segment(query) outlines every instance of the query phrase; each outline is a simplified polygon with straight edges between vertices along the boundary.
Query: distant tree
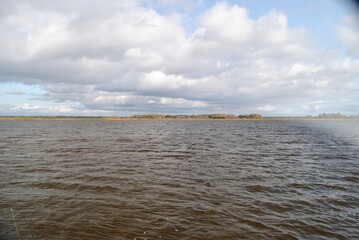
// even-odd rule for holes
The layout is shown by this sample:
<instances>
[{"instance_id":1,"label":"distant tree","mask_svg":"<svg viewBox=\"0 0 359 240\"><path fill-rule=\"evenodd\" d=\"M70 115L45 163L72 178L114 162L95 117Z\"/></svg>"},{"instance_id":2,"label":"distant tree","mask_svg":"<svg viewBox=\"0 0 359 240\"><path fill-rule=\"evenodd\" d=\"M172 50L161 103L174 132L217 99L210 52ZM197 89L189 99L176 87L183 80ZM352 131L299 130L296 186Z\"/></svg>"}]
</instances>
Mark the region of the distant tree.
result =
<instances>
[{"instance_id":1,"label":"distant tree","mask_svg":"<svg viewBox=\"0 0 359 240\"><path fill-rule=\"evenodd\" d=\"M238 118L245 119L259 119L263 118L262 115L258 114L248 114L244 115L239 115Z\"/></svg>"},{"instance_id":2,"label":"distant tree","mask_svg":"<svg viewBox=\"0 0 359 240\"><path fill-rule=\"evenodd\" d=\"M237 118L233 115L225 114L210 114L208 117L211 119L232 119Z\"/></svg>"},{"instance_id":3,"label":"distant tree","mask_svg":"<svg viewBox=\"0 0 359 240\"><path fill-rule=\"evenodd\" d=\"M145 114L141 115L133 115L132 118L145 119L158 119L165 118L165 116L161 114Z\"/></svg>"},{"instance_id":4,"label":"distant tree","mask_svg":"<svg viewBox=\"0 0 359 240\"><path fill-rule=\"evenodd\" d=\"M342 114L338 112L339 113L322 113L318 115L318 118L346 118L347 116Z\"/></svg>"}]
</instances>

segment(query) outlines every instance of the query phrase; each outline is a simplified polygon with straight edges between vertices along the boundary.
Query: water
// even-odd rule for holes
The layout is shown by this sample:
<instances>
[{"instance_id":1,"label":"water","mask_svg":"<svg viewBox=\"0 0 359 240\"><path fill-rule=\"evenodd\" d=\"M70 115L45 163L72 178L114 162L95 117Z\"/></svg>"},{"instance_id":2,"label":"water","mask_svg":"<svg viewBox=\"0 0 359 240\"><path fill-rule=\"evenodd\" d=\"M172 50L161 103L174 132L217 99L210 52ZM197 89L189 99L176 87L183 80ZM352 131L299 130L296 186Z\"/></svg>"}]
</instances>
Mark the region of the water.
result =
<instances>
[{"instance_id":1,"label":"water","mask_svg":"<svg viewBox=\"0 0 359 240\"><path fill-rule=\"evenodd\" d=\"M32 239L26 227L26 219L35 239L353 239L359 239L359 121L155 121L151 122L61 121L0 121L0 239L18 239L9 209L13 209L21 239Z\"/></svg>"}]
</instances>

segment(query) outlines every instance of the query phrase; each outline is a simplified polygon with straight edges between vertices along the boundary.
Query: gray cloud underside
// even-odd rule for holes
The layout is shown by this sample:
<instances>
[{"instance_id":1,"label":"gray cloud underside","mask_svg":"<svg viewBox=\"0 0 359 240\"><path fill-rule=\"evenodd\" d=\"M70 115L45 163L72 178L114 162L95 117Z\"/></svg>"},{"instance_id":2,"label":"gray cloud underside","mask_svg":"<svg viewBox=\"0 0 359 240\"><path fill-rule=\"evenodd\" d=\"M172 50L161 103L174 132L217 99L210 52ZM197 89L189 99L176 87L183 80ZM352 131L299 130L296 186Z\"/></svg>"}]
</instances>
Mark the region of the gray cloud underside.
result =
<instances>
[{"instance_id":1,"label":"gray cloud underside","mask_svg":"<svg viewBox=\"0 0 359 240\"><path fill-rule=\"evenodd\" d=\"M180 14L162 15L152 9L141 6L141 1L51 1L32 1L12 1L1 1L0 6L0 40L0 81L5 82L13 81L40 85L48 93L36 99L67 104L76 110L146 112L166 112L171 113L191 111L204 112L237 112L252 111L282 114L302 114L328 110L338 110L351 113L359 111L359 86L358 31L350 18L337 30L339 38L347 48L347 54L334 50L320 50L310 39L310 34L306 29L288 27L286 15L275 10L257 19L250 18L245 8L220 2L197 17L195 31L187 34Z\"/></svg>"}]
</instances>

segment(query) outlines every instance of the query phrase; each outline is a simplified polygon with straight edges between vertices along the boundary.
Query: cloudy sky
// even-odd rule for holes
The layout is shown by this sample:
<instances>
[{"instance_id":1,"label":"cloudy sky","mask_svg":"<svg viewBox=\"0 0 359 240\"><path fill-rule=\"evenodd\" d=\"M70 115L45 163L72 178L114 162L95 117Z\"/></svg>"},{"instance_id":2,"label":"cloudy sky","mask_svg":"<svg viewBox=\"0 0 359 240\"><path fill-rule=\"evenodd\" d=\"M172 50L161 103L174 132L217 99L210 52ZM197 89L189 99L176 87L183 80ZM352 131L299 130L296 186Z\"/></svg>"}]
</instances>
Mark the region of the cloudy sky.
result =
<instances>
[{"instance_id":1,"label":"cloudy sky","mask_svg":"<svg viewBox=\"0 0 359 240\"><path fill-rule=\"evenodd\" d=\"M288 116L315 115L322 112L339 112L350 115L359 113L359 10L342 0L239 0L235 1L189 0L0 0L0 115L113 115L124 116L145 113L191 114L214 113L230 113L235 114L258 113L268 116Z\"/></svg>"}]
</instances>

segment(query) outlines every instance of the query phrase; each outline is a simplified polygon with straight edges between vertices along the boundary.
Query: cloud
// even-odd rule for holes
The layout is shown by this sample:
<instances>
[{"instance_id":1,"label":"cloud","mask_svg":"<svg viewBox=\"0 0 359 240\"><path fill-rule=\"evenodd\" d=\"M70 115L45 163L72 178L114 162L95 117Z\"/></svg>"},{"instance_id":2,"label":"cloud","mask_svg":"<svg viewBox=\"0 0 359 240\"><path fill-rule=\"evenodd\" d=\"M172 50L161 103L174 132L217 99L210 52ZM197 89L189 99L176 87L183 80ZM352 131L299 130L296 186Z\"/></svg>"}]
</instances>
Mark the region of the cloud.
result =
<instances>
[{"instance_id":1,"label":"cloud","mask_svg":"<svg viewBox=\"0 0 359 240\"><path fill-rule=\"evenodd\" d=\"M161 14L140 1L118 1L112 0L100 1L54 1L50 3L42 0L26 1L2 1L0 16L0 43L3 49L0 53L0 82L13 81L39 85L47 93L32 99L39 101L61 104L68 107L68 113L89 113L112 114L148 112L184 113L189 112L223 112L234 113L259 111L264 113L279 114L290 112L306 113L324 109L331 103L337 102L336 106L347 111L358 111L358 93L359 60L333 50L321 50L311 41L307 29L290 27L285 13L274 10L256 19L251 18L246 8L224 2L220 2L203 11L193 23L193 31L188 32L184 23L184 16L179 14ZM352 21L348 20L346 25L338 29L338 33L352 55L357 56L356 33L353 29ZM35 111L45 110L32 104L15 106L12 110ZM161 1L162 5L178 5L178 1ZM59 107L45 111L62 111Z\"/></svg>"},{"instance_id":2,"label":"cloud","mask_svg":"<svg viewBox=\"0 0 359 240\"><path fill-rule=\"evenodd\" d=\"M176 10L178 11L179 10L183 11L188 12L194 11L197 7L204 5L203 0L146 0L148 1L144 1L151 6L159 6L163 8L168 8L172 11Z\"/></svg>"},{"instance_id":3,"label":"cloud","mask_svg":"<svg viewBox=\"0 0 359 240\"><path fill-rule=\"evenodd\" d=\"M340 40L344 46L348 51L348 52L354 56L359 57L359 15L357 14L355 15L350 15L345 18L342 24L342 25L337 28L337 34Z\"/></svg>"},{"instance_id":4,"label":"cloud","mask_svg":"<svg viewBox=\"0 0 359 240\"><path fill-rule=\"evenodd\" d=\"M11 106L9 112L8 110L8 115L25 115L23 114L36 115L45 113L48 115L65 114L70 114L75 110L71 108L66 106L50 107L40 106L27 103L26 103L18 105L12 106Z\"/></svg>"},{"instance_id":5,"label":"cloud","mask_svg":"<svg viewBox=\"0 0 359 240\"><path fill-rule=\"evenodd\" d=\"M37 110L43 108L39 106L35 106L30 104L22 104L11 108L11 110Z\"/></svg>"},{"instance_id":6,"label":"cloud","mask_svg":"<svg viewBox=\"0 0 359 240\"><path fill-rule=\"evenodd\" d=\"M20 89L14 89L8 92L5 92L5 94L12 95L25 95L28 93Z\"/></svg>"}]
</instances>

